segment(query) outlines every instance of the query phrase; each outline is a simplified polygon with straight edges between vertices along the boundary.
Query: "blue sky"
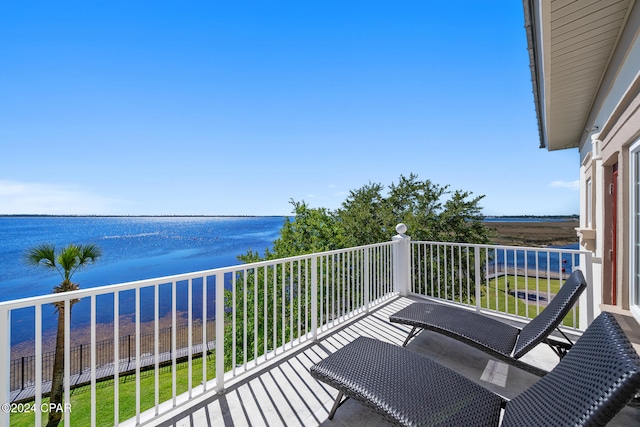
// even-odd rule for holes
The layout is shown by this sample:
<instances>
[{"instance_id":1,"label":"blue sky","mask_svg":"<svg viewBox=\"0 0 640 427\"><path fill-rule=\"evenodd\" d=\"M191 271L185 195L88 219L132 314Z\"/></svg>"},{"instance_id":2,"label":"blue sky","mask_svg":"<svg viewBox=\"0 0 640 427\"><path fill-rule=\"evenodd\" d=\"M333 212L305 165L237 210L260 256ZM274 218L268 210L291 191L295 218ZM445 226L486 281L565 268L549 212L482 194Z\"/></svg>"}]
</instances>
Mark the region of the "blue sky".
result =
<instances>
[{"instance_id":1,"label":"blue sky","mask_svg":"<svg viewBox=\"0 0 640 427\"><path fill-rule=\"evenodd\" d=\"M2 1L0 10L0 214L221 214L262 215L291 213L290 199L337 209L350 190L374 181L387 185L412 172L423 179L486 196L482 202L485 215L544 214L578 214L578 150L551 152L539 149L521 1L446 2L408 1L110 1Z\"/></svg>"}]
</instances>

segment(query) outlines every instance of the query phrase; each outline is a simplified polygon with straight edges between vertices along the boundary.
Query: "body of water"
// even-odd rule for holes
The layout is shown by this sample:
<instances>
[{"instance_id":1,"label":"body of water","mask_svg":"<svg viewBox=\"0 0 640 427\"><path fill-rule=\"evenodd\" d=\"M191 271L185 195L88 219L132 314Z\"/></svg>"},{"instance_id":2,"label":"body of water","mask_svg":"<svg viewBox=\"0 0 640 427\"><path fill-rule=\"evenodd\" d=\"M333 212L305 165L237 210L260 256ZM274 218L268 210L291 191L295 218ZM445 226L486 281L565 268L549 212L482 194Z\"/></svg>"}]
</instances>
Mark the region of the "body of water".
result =
<instances>
[{"instance_id":1,"label":"body of water","mask_svg":"<svg viewBox=\"0 0 640 427\"><path fill-rule=\"evenodd\" d=\"M0 217L0 301L50 294L53 288L61 282L61 278L55 271L29 266L24 259L27 250L39 244L52 243L61 248L71 243L80 244L95 243L104 252L98 262L76 272L72 280L83 288L94 287L211 269L239 264L237 257L250 249L263 253L277 237L286 217ZM34 332L33 309L15 310L12 315L12 344L32 338ZM113 296L98 297L98 323L113 323ZM89 299L74 304L72 326L87 324L89 320ZM135 300L133 290L120 293L120 315L132 315ZM43 325L45 334L54 332L56 315L53 306L43 306ZM504 254L500 251L496 254L499 263L520 267L524 262L524 253ZM171 287L163 285L160 290L160 316L171 311ZM186 283L178 283L177 311L186 311ZM541 269L549 262L551 269L556 270L563 261L554 253L550 259L542 258L538 260ZM142 321L153 319L152 304L148 307L143 304ZM202 283L194 283L194 299L199 299ZM141 298L153 301L151 289L141 291ZM529 266L535 266L534 253L526 256ZM195 319L201 315L197 301L194 308ZM510 219L520 221L521 217ZM577 260L570 260L574 266Z\"/></svg>"},{"instance_id":2,"label":"body of water","mask_svg":"<svg viewBox=\"0 0 640 427\"><path fill-rule=\"evenodd\" d=\"M96 243L104 254L96 263L76 272L73 281L86 288L216 268L238 264L237 256L246 253L248 249L263 253L265 249L271 246L284 222L284 217L0 217L0 301L49 294L54 286L61 282L60 276L53 271L27 265L24 260L25 253L29 248L44 243L52 243L61 248L71 243L80 244Z\"/></svg>"},{"instance_id":3,"label":"body of water","mask_svg":"<svg viewBox=\"0 0 640 427\"><path fill-rule=\"evenodd\" d=\"M248 249L262 253L271 246L284 222L285 217L0 217L0 301L50 294L62 279L58 273L49 269L30 266L24 261L25 253L30 248L43 243L52 243L61 248L69 244L96 244L102 249L102 256L98 261L75 273L72 280L83 288L88 288L204 270L239 264L237 256L246 253ZM11 326L12 344L32 339L34 333L33 308L13 311ZM113 297L98 297L98 323L113 322ZM83 300L73 306L72 327L89 322L89 300ZM45 335L54 332L56 324L54 307L46 304L43 308L43 331ZM128 291L120 294L120 314L133 313L134 294ZM170 285L161 288L161 316L169 311L171 306ZM180 285L178 292L178 309L186 310L186 294ZM148 307L144 307L143 321L154 316Z\"/></svg>"}]
</instances>

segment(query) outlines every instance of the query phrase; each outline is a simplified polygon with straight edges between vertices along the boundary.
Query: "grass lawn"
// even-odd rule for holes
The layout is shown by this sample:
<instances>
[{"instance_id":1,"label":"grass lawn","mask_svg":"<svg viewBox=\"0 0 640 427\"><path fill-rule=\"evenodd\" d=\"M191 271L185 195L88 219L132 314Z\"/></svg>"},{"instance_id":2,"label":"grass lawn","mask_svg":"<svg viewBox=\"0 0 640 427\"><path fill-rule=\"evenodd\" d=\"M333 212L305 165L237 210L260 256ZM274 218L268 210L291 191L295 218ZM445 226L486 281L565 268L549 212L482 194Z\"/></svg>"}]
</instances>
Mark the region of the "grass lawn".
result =
<instances>
[{"instance_id":1,"label":"grass lawn","mask_svg":"<svg viewBox=\"0 0 640 427\"><path fill-rule=\"evenodd\" d=\"M542 300L538 308L536 301L527 301L508 294L506 287L506 281L508 280L510 290L525 291L536 294L538 292L556 294L564 281L556 279L543 279L527 278L520 276L516 277L512 276L502 276L498 278L490 280L482 286L482 291L481 306L485 308L511 314L532 318L538 315L538 310L542 311L545 306ZM574 310L576 322L579 316L578 308L573 308L563 321L563 326L574 327ZM543 293L542 297L547 296Z\"/></svg>"},{"instance_id":2,"label":"grass lawn","mask_svg":"<svg viewBox=\"0 0 640 427\"><path fill-rule=\"evenodd\" d=\"M114 381L110 380L96 384L96 418L97 426L114 426ZM72 426L91 426L91 395L90 385L71 390L71 406L70 421ZM135 401L135 375L120 377L119 386L119 420L123 421L136 416ZM155 406L155 378L154 369L141 373L140 384L140 413ZM160 388L160 403L170 400L172 396L172 366L160 368L159 380ZM176 387L178 395L188 390L188 367L186 362L176 365ZM35 423L35 415L32 411L27 413L11 413L10 422L11 427L32 427ZM202 380L202 358L192 360L192 386L194 387L200 384ZM215 375L215 358L212 354L208 359L207 374L208 379L212 379ZM48 414L42 413L43 421L41 425L45 426ZM42 404L48 404L48 398L42 400ZM58 425L63 426L64 421Z\"/></svg>"}]
</instances>

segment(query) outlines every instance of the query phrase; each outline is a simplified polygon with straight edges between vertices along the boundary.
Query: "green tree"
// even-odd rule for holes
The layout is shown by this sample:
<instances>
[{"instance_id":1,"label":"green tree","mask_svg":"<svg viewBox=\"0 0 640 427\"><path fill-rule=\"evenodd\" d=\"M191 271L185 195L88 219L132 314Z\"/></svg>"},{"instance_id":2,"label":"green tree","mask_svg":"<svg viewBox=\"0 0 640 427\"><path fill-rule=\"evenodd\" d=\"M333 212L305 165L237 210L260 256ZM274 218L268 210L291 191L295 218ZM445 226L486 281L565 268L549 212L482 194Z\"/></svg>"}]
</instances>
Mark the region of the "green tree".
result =
<instances>
[{"instance_id":1,"label":"green tree","mask_svg":"<svg viewBox=\"0 0 640 427\"><path fill-rule=\"evenodd\" d=\"M490 242L491 233L484 223L480 203L484 196L472 197L472 192L457 190L452 192L448 186L437 185L428 180L419 180L416 174L411 173L408 177L401 175L397 183L391 183L385 196L383 185L370 183L357 190L352 190L336 214L344 236L345 247L349 247L388 241L396 234L395 227L398 223L405 223L412 241L452 242L481 244ZM424 254L413 254L420 260L423 270L434 271L449 271L447 281L433 283L437 296L444 295L452 299L467 296L473 298L474 291L473 287L463 288L452 286L459 278L466 278L468 274L473 279L476 272L466 267L474 265L474 252L461 247L455 248L456 254L452 257L451 248L435 245L426 258Z\"/></svg>"},{"instance_id":2,"label":"green tree","mask_svg":"<svg viewBox=\"0 0 640 427\"><path fill-rule=\"evenodd\" d=\"M416 174L411 173L408 177L401 175L397 184L391 183L387 196L383 195L384 185L370 183L357 190L352 190L340 209L336 213L343 229L345 247L376 243L390 240L396 233L395 226L401 222L407 225L412 240L452 242L489 243L490 232L483 222L482 210L479 204L484 196L471 198L472 193L458 190L451 193L448 186L440 186L428 180L421 181Z\"/></svg>"},{"instance_id":3,"label":"green tree","mask_svg":"<svg viewBox=\"0 0 640 427\"><path fill-rule=\"evenodd\" d=\"M297 202L291 199L290 203L293 207L294 219L286 218L280 230L280 235L273 243L273 250L266 249L263 257L249 249L246 254L238 256L239 261L247 263L311 253L320 252L342 248L342 243L341 229L333 212L323 208L311 208L304 202Z\"/></svg>"},{"instance_id":4,"label":"green tree","mask_svg":"<svg viewBox=\"0 0 640 427\"><path fill-rule=\"evenodd\" d=\"M352 247L386 241L392 237L395 223L390 231L389 225L392 221L392 212L389 204L383 195L384 186L378 183L370 183L358 189L351 190L346 200L342 203L342 207L333 214L340 220L336 225L340 227L342 239L339 247Z\"/></svg>"},{"instance_id":5,"label":"green tree","mask_svg":"<svg viewBox=\"0 0 640 427\"><path fill-rule=\"evenodd\" d=\"M79 289L78 284L72 282L71 278L77 270L97 261L101 254L100 248L94 244L80 245L70 244L57 252L53 244L44 244L28 250L25 257L28 264L46 268L57 271L63 280L59 285L54 287L53 292L58 293L68 292ZM60 409L63 402L64 378L64 353L65 331L65 302L55 302L55 306L58 314L57 335L50 398L50 403L55 405ZM62 411L55 410L49 413L47 427L56 427L62 419ZM75 299L70 301L69 310L79 300Z\"/></svg>"},{"instance_id":6,"label":"green tree","mask_svg":"<svg viewBox=\"0 0 640 427\"><path fill-rule=\"evenodd\" d=\"M395 226L401 222L407 224L412 241L427 241L473 243L489 243L490 233L484 223L480 203L483 196L474 197L467 191L451 191L448 186L440 186L428 180L420 180L417 175L411 174L386 187L379 183L369 183L358 189L351 190L339 209L312 208L305 202L289 201L293 207L293 218L286 218L271 250L266 250L264 256L251 250L237 258L246 263L283 258L389 241L396 233ZM227 337L233 336L233 320L235 316L235 360L231 339L226 339L225 364L228 370L235 363L240 364L252 359L254 354L244 355L244 348L253 349L257 338L258 355L282 345L291 337L308 332L310 315L305 303L310 297L310 290L307 284L311 270L303 261L292 261L281 265L249 270L236 276L236 296L227 291L225 299L225 325ZM467 271L467 266L474 266L474 252L461 247L452 256L451 249L437 246L428 255L428 265L421 259L421 268L437 271L449 269L448 280L433 285L437 295L445 295L449 298L460 298L462 293L471 298L475 297L473 286L460 289L451 285L461 278L476 274L474 270ZM353 265L363 260L345 260L344 255L335 254L324 257L318 263L318 277L324 265L331 273L330 301L326 289L323 297L324 311L323 322L330 321L339 316L341 312L357 306L362 296L344 293L350 276L355 270ZM300 263L300 274L296 274Z\"/></svg>"}]
</instances>

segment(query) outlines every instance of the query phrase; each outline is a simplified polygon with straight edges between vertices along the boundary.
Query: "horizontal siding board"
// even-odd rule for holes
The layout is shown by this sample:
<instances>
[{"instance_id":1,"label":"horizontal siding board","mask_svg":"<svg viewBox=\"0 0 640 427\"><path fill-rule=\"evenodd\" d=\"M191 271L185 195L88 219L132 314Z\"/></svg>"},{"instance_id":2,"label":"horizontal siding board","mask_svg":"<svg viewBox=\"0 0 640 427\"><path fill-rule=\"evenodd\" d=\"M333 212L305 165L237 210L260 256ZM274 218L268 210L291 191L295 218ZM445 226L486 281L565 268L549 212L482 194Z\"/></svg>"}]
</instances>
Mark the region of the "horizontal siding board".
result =
<instances>
[{"instance_id":1,"label":"horizontal siding board","mask_svg":"<svg viewBox=\"0 0 640 427\"><path fill-rule=\"evenodd\" d=\"M568 94L572 94L577 91L581 91L588 90L599 83L600 77L598 73L592 73L587 75L578 76L574 79L570 79L566 78L558 81L552 81L555 89L554 92L557 95Z\"/></svg>"},{"instance_id":2,"label":"horizontal siding board","mask_svg":"<svg viewBox=\"0 0 640 427\"><path fill-rule=\"evenodd\" d=\"M578 56L573 58L565 58L565 61L553 63L548 75L552 75L557 73L572 72L578 69L595 66L597 65L603 67L610 55L610 49L604 47L597 51L591 52L582 56Z\"/></svg>"},{"instance_id":3,"label":"horizontal siding board","mask_svg":"<svg viewBox=\"0 0 640 427\"><path fill-rule=\"evenodd\" d=\"M554 101L560 110L566 106L572 105L574 106L579 105L586 101L590 100L593 95L594 91L593 90L588 92L582 92L576 95L568 96L566 94L562 94L554 97Z\"/></svg>"},{"instance_id":4,"label":"horizontal siding board","mask_svg":"<svg viewBox=\"0 0 640 427\"><path fill-rule=\"evenodd\" d=\"M564 40L558 39L554 39L551 44L552 50L569 49L582 45L586 43L588 44L611 38L617 38L620 31L620 27L621 21L616 21L587 31L583 31L580 33L571 33L575 35Z\"/></svg>"},{"instance_id":5,"label":"horizontal siding board","mask_svg":"<svg viewBox=\"0 0 640 427\"><path fill-rule=\"evenodd\" d=\"M558 10L569 6L575 3L579 3L579 0L552 0L551 5L551 11L554 12L558 11Z\"/></svg>"},{"instance_id":6,"label":"horizontal siding board","mask_svg":"<svg viewBox=\"0 0 640 427\"><path fill-rule=\"evenodd\" d=\"M600 49L605 49L610 52L614 44L615 39L608 39L599 41L590 45L582 46L578 48L570 50L564 50L560 52L552 52L551 56L552 60L556 59L561 61L564 59L568 59L576 57L580 57L588 54L592 52L596 52Z\"/></svg>"},{"instance_id":7,"label":"horizontal siding board","mask_svg":"<svg viewBox=\"0 0 640 427\"><path fill-rule=\"evenodd\" d=\"M552 4L552 20L558 20L572 15L577 16L589 14L601 9L605 6L613 5L609 0L610 5L607 5L600 0L582 0L576 1L574 0L560 8L554 8ZM628 0L619 0L618 3L626 3L625 7L628 6Z\"/></svg>"},{"instance_id":8,"label":"horizontal siding board","mask_svg":"<svg viewBox=\"0 0 640 427\"><path fill-rule=\"evenodd\" d=\"M567 79L571 79L576 76L583 76L589 74L596 74L602 71L602 60L598 58L598 60L591 62L582 63L578 66L570 67L565 69L561 71L555 71L550 74L551 81L555 82L554 83L563 81Z\"/></svg>"},{"instance_id":9,"label":"horizontal siding board","mask_svg":"<svg viewBox=\"0 0 640 427\"><path fill-rule=\"evenodd\" d=\"M571 57L575 56L573 52L579 52L584 55L588 54L591 50L591 48L597 49L601 47L606 48L610 51L612 50L614 46L617 39L617 33L613 33L609 38L603 38L591 41L587 40L575 44L561 49L553 50L552 56L560 58L563 54Z\"/></svg>"},{"instance_id":10,"label":"horizontal siding board","mask_svg":"<svg viewBox=\"0 0 640 427\"><path fill-rule=\"evenodd\" d=\"M551 15L551 26L552 30L568 27L597 24L599 22L605 22L611 19L610 17L615 15L621 12L625 15L628 8L628 1L621 1L611 4L607 2L600 1L586 6L573 13L563 16Z\"/></svg>"}]
</instances>

